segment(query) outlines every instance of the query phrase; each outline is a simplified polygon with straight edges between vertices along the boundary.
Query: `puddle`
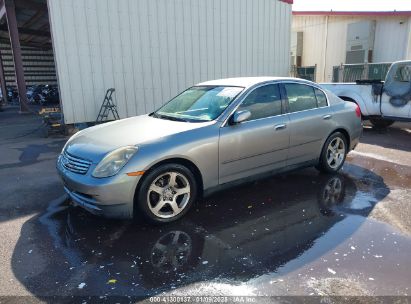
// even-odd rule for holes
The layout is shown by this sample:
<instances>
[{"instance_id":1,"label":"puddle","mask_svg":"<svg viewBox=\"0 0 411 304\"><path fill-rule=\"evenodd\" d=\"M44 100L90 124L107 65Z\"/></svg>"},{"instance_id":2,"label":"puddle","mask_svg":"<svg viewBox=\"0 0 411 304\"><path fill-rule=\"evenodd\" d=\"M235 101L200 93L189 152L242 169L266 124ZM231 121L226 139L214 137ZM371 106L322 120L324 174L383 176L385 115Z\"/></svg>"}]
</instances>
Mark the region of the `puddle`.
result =
<instances>
[{"instance_id":1,"label":"puddle","mask_svg":"<svg viewBox=\"0 0 411 304\"><path fill-rule=\"evenodd\" d=\"M48 212L24 224L19 242L13 256L13 269L16 276L30 292L38 296L57 295L73 295L108 296L113 295L146 296L172 292L190 294L217 294L221 291L214 286L237 286L234 290L247 290L247 294L275 295L284 294L320 294L326 292L319 287L329 285L316 283L321 280L332 279L330 290L335 287L336 282L359 282L356 290L370 290L384 284L382 291L393 291L403 295L411 284L411 278L403 265L410 265L411 239L396 233L386 225L367 218L377 203L386 197L390 192L383 178L369 170L353 165L346 165L342 173L332 176L319 174L313 168L235 188L217 194L200 203L180 222L160 227L155 227L136 222L112 221L92 216L80 209L71 207L67 203L50 206ZM32 266L25 241L29 235L37 249L30 254L42 256L43 265L41 271L31 272ZM390 278L390 283L383 282L384 277Z\"/></svg>"}]
</instances>

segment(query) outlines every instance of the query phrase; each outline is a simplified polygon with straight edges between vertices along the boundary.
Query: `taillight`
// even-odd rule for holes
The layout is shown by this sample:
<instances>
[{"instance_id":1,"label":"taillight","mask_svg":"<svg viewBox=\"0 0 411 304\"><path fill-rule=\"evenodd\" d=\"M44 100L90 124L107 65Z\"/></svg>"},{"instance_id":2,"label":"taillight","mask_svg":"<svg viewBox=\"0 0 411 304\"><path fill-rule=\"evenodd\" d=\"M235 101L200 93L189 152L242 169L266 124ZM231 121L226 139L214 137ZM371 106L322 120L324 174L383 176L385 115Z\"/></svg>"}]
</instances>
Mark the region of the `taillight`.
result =
<instances>
[{"instance_id":1,"label":"taillight","mask_svg":"<svg viewBox=\"0 0 411 304\"><path fill-rule=\"evenodd\" d=\"M361 118L361 110L359 106L357 104L356 111L356 116L359 118Z\"/></svg>"}]
</instances>

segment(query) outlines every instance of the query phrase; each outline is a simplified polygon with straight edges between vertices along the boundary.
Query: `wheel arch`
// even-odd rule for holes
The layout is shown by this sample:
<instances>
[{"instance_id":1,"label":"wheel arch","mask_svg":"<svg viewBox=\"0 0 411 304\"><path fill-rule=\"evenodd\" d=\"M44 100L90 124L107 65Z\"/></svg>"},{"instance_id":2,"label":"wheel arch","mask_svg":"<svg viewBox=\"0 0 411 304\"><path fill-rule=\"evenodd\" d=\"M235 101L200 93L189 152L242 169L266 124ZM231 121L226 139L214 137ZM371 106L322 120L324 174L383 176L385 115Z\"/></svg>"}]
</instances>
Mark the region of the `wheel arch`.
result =
<instances>
[{"instance_id":1,"label":"wheel arch","mask_svg":"<svg viewBox=\"0 0 411 304\"><path fill-rule=\"evenodd\" d=\"M366 106L364 101L361 96L353 92L342 92L337 96L341 99L345 101L351 102L356 104L360 107L361 113L364 116L368 116L369 114Z\"/></svg>"},{"instance_id":2,"label":"wheel arch","mask_svg":"<svg viewBox=\"0 0 411 304\"><path fill-rule=\"evenodd\" d=\"M337 96L340 98L344 100L345 101L353 102L354 103L358 104L358 102L352 98L347 96Z\"/></svg>"},{"instance_id":3,"label":"wheel arch","mask_svg":"<svg viewBox=\"0 0 411 304\"><path fill-rule=\"evenodd\" d=\"M345 137L347 142L347 154L350 150L351 142L351 138L349 133L345 128L341 127L340 127L336 129L329 134L325 142L323 143L325 144L329 137L338 132L342 133Z\"/></svg>"},{"instance_id":4,"label":"wheel arch","mask_svg":"<svg viewBox=\"0 0 411 304\"><path fill-rule=\"evenodd\" d=\"M179 157L174 157L172 158L164 159L157 162L151 165L149 169L145 172L143 176L139 181L136 187L134 195L134 201L135 201L137 197L141 187L141 185L147 174L160 166L167 164L178 164L186 167L191 170L194 175L195 178L198 186L198 193L200 197L203 195L204 188L203 183L203 178L201 172L197 166L191 161L185 158Z\"/></svg>"}]
</instances>

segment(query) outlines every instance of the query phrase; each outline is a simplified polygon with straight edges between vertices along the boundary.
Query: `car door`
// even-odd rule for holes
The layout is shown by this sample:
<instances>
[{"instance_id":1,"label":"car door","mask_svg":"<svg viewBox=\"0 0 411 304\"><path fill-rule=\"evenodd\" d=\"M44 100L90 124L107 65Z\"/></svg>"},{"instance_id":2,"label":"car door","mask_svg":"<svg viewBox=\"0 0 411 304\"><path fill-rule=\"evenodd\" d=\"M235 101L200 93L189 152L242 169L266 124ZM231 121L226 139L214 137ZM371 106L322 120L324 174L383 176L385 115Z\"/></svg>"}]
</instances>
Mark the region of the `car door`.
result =
<instances>
[{"instance_id":1,"label":"car door","mask_svg":"<svg viewBox=\"0 0 411 304\"><path fill-rule=\"evenodd\" d=\"M220 128L219 151L219 182L221 184L279 168L285 166L289 141L288 116L285 111L278 84L267 84L256 88L245 97L237 109L237 111L246 110L250 111L251 115L247 121L234 125L228 123Z\"/></svg>"},{"instance_id":2,"label":"car door","mask_svg":"<svg viewBox=\"0 0 411 304\"><path fill-rule=\"evenodd\" d=\"M289 122L290 143L287 160L287 165L291 166L315 160L319 158L322 148L323 143L333 127L333 112L329 105L326 95L322 90L306 84L298 83L283 83L282 86L287 102L287 109L289 114L290 124Z\"/></svg>"},{"instance_id":3,"label":"car door","mask_svg":"<svg viewBox=\"0 0 411 304\"><path fill-rule=\"evenodd\" d=\"M402 62L394 63L388 72L384 86L384 91L381 100L381 114L386 117L401 118L408 118L411 114L411 64L408 60L407 62Z\"/></svg>"}]
</instances>

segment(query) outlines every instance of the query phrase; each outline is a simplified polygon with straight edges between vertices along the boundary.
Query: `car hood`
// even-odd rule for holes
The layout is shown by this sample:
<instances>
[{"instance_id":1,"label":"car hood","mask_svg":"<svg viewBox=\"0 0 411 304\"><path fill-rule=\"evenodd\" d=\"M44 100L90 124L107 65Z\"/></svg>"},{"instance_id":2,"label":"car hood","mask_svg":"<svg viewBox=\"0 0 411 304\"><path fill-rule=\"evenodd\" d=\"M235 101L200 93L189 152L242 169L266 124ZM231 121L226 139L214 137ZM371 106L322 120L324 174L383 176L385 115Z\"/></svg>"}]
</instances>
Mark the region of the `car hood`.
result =
<instances>
[{"instance_id":1,"label":"car hood","mask_svg":"<svg viewBox=\"0 0 411 304\"><path fill-rule=\"evenodd\" d=\"M65 148L68 153L97 163L108 153L114 150L125 146L136 145L154 141L172 135L214 124L214 122L194 123L174 121L154 118L148 115L144 115L107 123L89 128L79 132L70 139Z\"/></svg>"}]
</instances>

